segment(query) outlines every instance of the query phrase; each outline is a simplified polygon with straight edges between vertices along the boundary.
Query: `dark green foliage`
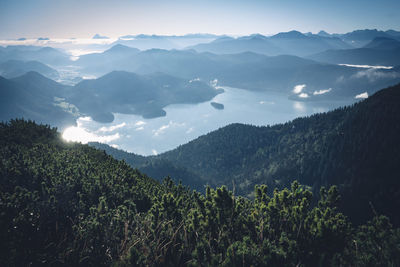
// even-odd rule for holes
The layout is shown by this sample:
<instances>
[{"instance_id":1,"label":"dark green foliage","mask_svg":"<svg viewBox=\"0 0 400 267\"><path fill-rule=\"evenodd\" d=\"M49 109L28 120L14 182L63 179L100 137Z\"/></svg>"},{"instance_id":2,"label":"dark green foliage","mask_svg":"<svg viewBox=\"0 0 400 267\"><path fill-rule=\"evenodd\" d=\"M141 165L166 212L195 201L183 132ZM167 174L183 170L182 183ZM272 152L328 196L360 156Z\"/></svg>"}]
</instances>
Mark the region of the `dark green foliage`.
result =
<instances>
[{"instance_id":1,"label":"dark green foliage","mask_svg":"<svg viewBox=\"0 0 400 267\"><path fill-rule=\"evenodd\" d=\"M319 192L321 186L336 185L344 199L338 207L356 224L364 223L375 215L373 210L389 217L396 226L400 225L400 213L396 210L400 205L400 144L398 140L400 133L400 84L380 91L366 100L349 107L341 108L330 112L297 119L287 123L264 127L258 127L240 124L232 124L198 138L175 149L157 156L145 157L115 149L106 145L92 144L118 159L124 159L130 165L157 179L161 179L168 175L203 193L205 184L216 186L236 184L236 194L252 198L254 185L259 184L267 184L270 189L289 187L292 181L297 180L304 185L308 185L314 194ZM271 189L268 193L273 194Z\"/></svg>"},{"instance_id":2,"label":"dark green foliage","mask_svg":"<svg viewBox=\"0 0 400 267\"><path fill-rule=\"evenodd\" d=\"M396 210L400 205L400 144L398 140L400 133L400 84L378 92L366 100L349 107L341 108L330 112L297 119L287 123L264 127L258 127L240 124L232 124L194 140L173 150L151 158L151 160L167 160L179 168L185 168L213 186L231 185L234 180L237 194L252 197L254 184L267 184L270 189L287 187L296 179L302 184L310 186L314 193L318 193L321 186L337 185L345 204L339 208L356 223L363 223L374 216L371 208L371 204L378 213L388 215L396 226L400 224L400 213Z\"/></svg>"},{"instance_id":3,"label":"dark green foliage","mask_svg":"<svg viewBox=\"0 0 400 267\"><path fill-rule=\"evenodd\" d=\"M206 186L204 195L173 182L172 178L165 178L161 184L132 169L123 161L117 161L98 150L81 144L67 144L61 141L56 129L21 120L15 120L0 126L0 266L102 266L106 265L119 266L400 266L400 231L393 228L386 216L376 216L370 223L355 228L339 210L340 197L337 187L321 188L319 202L313 206L313 193L306 187L294 181L289 188L275 189L269 197L267 185L255 186L254 200L236 196L224 186L214 189Z\"/></svg>"},{"instance_id":4,"label":"dark green foliage","mask_svg":"<svg viewBox=\"0 0 400 267\"><path fill-rule=\"evenodd\" d=\"M0 201L1 255L0 266L18 265L63 264L70 265L87 264L94 265L111 263L116 258L129 240L130 234L134 228L134 216L139 212L145 212L150 209L152 202L151 196L160 190L157 183L133 170L124 163L119 162L99 151L84 145L62 143L57 131L46 126L39 126L31 122L16 120L9 123L0 125L1 146L0 155Z\"/></svg>"}]
</instances>

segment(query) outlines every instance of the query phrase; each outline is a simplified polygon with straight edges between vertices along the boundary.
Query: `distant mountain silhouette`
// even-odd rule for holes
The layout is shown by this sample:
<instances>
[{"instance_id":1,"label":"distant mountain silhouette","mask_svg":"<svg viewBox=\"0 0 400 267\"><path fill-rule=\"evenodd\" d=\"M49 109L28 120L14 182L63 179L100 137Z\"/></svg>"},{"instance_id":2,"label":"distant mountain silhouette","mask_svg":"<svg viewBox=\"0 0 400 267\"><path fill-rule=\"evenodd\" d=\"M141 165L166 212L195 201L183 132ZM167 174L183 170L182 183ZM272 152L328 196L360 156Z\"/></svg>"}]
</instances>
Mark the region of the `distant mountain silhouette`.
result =
<instances>
[{"instance_id":1,"label":"distant mountain silhouette","mask_svg":"<svg viewBox=\"0 0 400 267\"><path fill-rule=\"evenodd\" d=\"M364 46L372 40L379 37L391 38L392 37L389 33L374 29L366 29L364 30L357 30L344 34L340 35L340 38L346 42L356 47L362 47Z\"/></svg>"},{"instance_id":2,"label":"distant mountain silhouette","mask_svg":"<svg viewBox=\"0 0 400 267\"><path fill-rule=\"evenodd\" d=\"M400 41L391 38L383 37L377 37L363 47L361 48L341 50L330 50L312 55L308 58L319 61L337 64L338 63L366 65L372 65L395 66L400 65Z\"/></svg>"},{"instance_id":3,"label":"distant mountain silhouette","mask_svg":"<svg viewBox=\"0 0 400 267\"><path fill-rule=\"evenodd\" d=\"M109 39L109 37L100 35L101 34L96 34L91 38L94 39Z\"/></svg>"},{"instance_id":4,"label":"distant mountain silhouette","mask_svg":"<svg viewBox=\"0 0 400 267\"><path fill-rule=\"evenodd\" d=\"M109 66L118 67L114 65L119 61L129 57L141 51L140 50L119 44L117 44L102 53L95 53L83 55L74 63L86 68L94 68L103 69L101 68L109 69ZM117 68L111 70L119 70ZM109 71L104 71L107 72Z\"/></svg>"},{"instance_id":5,"label":"distant mountain silhouette","mask_svg":"<svg viewBox=\"0 0 400 267\"><path fill-rule=\"evenodd\" d=\"M33 71L37 72L48 78L53 79L59 79L59 73L54 69L44 64L37 61L27 61L11 60L6 61L0 64L0 76L3 76L5 78L12 78L23 75L28 72Z\"/></svg>"},{"instance_id":6,"label":"distant mountain silhouette","mask_svg":"<svg viewBox=\"0 0 400 267\"><path fill-rule=\"evenodd\" d=\"M210 52L220 54L239 53L249 51L269 55L276 55L287 54L301 56L308 55L316 52L317 51L321 52L330 49L341 49L350 48L351 46L345 43L340 38L326 37L315 35L306 35L296 31L277 33L275 36L268 37L258 34L236 38L238 39L224 37L207 44L200 44L189 48L194 49L200 52Z\"/></svg>"},{"instance_id":7,"label":"distant mountain silhouette","mask_svg":"<svg viewBox=\"0 0 400 267\"><path fill-rule=\"evenodd\" d=\"M67 93L68 87L62 85L47 78L36 72L29 72L21 76L13 79L6 79L0 76L0 120L8 120L14 118L21 118L21 117L43 123L49 123L61 127L68 124L70 125L75 123L75 117L72 111L62 99Z\"/></svg>"},{"instance_id":8,"label":"distant mountain silhouette","mask_svg":"<svg viewBox=\"0 0 400 267\"><path fill-rule=\"evenodd\" d=\"M94 80L85 80L77 84L74 88L74 95L69 98L70 102L78 106L79 110L83 113L89 115L97 121L108 122L113 121L112 113L136 114L141 115L146 118L165 116L164 107L170 104L181 103L197 103L210 100L216 95L222 91L211 87L203 82L199 81L189 81L185 80L161 73L156 73L142 76L137 74L121 71L115 71Z\"/></svg>"},{"instance_id":9,"label":"distant mountain silhouette","mask_svg":"<svg viewBox=\"0 0 400 267\"><path fill-rule=\"evenodd\" d=\"M391 85L400 81L398 71L392 70L374 70L366 73L360 69L328 64L289 55L271 57L250 52L234 54L225 54L199 53L193 50L169 50L151 49L123 57L111 64L94 64L82 70L97 75L103 75L114 70L122 70L144 75L159 72L189 80L197 78L207 82L217 79L219 85L261 91L273 91L291 95L294 87L299 84L306 84L307 98L300 98L297 94L290 97L302 101L320 100L355 96L366 91L370 94L383 87ZM314 95L313 92L328 88L333 88L329 94ZM248 38L264 39L260 35ZM350 62L336 62L340 63L352 63Z\"/></svg>"},{"instance_id":10,"label":"distant mountain silhouette","mask_svg":"<svg viewBox=\"0 0 400 267\"><path fill-rule=\"evenodd\" d=\"M177 36L151 35L140 34L138 35L126 35L119 38L114 44L121 44L125 45L143 50L152 49L156 48L159 49L181 49L185 47L195 45L201 43L207 43L214 40L220 36L209 34L189 34L181 36Z\"/></svg>"},{"instance_id":11,"label":"distant mountain silhouette","mask_svg":"<svg viewBox=\"0 0 400 267\"><path fill-rule=\"evenodd\" d=\"M0 90L1 106L1 120L7 120L17 117L22 117L44 123L51 123L59 127L74 124L77 117L82 115L91 116L95 121L108 122L113 121L113 113L137 114L147 118L165 116L164 107L170 104L183 103L197 103L210 100L223 90L211 87L205 83L197 80L190 81L159 73L144 75L119 71L115 71L97 79L93 80L84 80L73 87L62 85L35 72L29 72L21 76L11 79L1 78Z\"/></svg>"},{"instance_id":12,"label":"distant mountain silhouette","mask_svg":"<svg viewBox=\"0 0 400 267\"><path fill-rule=\"evenodd\" d=\"M400 47L400 41L391 38L381 37L377 37L370 42L364 46L364 48L368 48L384 50L390 50L399 49Z\"/></svg>"},{"instance_id":13,"label":"distant mountain silhouette","mask_svg":"<svg viewBox=\"0 0 400 267\"><path fill-rule=\"evenodd\" d=\"M400 37L400 31L390 30L388 30L385 32L393 37L395 37L399 39Z\"/></svg>"},{"instance_id":14,"label":"distant mountain silhouette","mask_svg":"<svg viewBox=\"0 0 400 267\"><path fill-rule=\"evenodd\" d=\"M52 66L63 65L67 65L71 63L70 59L68 55L56 49L50 47L30 46L8 46L1 50L0 51L0 62L4 62L10 60L33 61L38 61Z\"/></svg>"}]
</instances>

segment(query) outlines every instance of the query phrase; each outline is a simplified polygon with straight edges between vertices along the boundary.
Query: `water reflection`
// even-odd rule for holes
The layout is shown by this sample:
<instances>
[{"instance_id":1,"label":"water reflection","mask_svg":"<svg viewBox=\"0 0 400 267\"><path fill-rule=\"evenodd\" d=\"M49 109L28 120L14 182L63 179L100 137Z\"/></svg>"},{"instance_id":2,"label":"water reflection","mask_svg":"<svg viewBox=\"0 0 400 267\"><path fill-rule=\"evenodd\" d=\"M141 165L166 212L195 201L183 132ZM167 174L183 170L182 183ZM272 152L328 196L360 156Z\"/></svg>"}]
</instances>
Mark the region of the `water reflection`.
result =
<instances>
[{"instance_id":1,"label":"water reflection","mask_svg":"<svg viewBox=\"0 0 400 267\"><path fill-rule=\"evenodd\" d=\"M88 133L81 137L86 141L91 138L96 139L88 141L100 141L125 150L139 154L146 155L158 154L176 147L209 132L232 123L243 123L255 125L271 125L288 121L297 117L330 110L340 106L351 104L355 100L327 102L302 102L289 100L287 95L278 93L253 92L234 88L224 87L225 93L217 95L214 99L209 102L197 104L177 104L166 107L167 116L153 119L144 119L140 116L135 115L115 114L115 119L113 123L107 124L98 123L87 118L78 120L78 127ZM224 105L224 109L220 110L216 109L209 104L213 101Z\"/></svg>"}]
</instances>

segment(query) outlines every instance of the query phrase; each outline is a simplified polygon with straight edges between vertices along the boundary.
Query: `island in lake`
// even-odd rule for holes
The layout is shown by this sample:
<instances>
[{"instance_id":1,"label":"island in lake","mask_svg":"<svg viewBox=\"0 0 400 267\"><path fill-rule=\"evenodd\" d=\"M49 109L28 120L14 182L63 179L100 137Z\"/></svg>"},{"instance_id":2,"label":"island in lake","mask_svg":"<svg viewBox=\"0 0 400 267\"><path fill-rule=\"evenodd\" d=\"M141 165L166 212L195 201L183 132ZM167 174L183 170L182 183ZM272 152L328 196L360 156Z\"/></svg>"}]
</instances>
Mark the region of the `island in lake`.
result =
<instances>
[{"instance_id":1,"label":"island in lake","mask_svg":"<svg viewBox=\"0 0 400 267\"><path fill-rule=\"evenodd\" d=\"M211 104L211 107L212 105L215 109L222 110L224 109L224 105L220 103L214 102L209 103Z\"/></svg>"}]
</instances>

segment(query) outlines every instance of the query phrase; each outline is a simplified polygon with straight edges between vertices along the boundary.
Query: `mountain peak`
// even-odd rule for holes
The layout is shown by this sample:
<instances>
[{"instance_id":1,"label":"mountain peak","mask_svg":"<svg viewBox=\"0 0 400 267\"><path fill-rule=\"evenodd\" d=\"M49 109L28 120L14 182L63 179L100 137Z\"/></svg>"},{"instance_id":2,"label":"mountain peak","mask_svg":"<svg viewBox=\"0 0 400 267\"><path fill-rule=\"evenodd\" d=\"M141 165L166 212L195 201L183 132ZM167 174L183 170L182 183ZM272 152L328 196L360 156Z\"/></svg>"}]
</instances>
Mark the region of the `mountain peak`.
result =
<instances>
[{"instance_id":1,"label":"mountain peak","mask_svg":"<svg viewBox=\"0 0 400 267\"><path fill-rule=\"evenodd\" d=\"M322 30L316 34L323 37L331 37L331 34L330 34L323 30Z\"/></svg>"},{"instance_id":2,"label":"mountain peak","mask_svg":"<svg viewBox=\"0 0 400 267\"><path fill-rule=\"evenodd\" d=\"M105 51L105 53L114 52L120 52L137 51L141 51L139 50L138 49L127 46L121 44L117 44L113 46L109 49Z\"/></svg>"},{"instance_id":3,"label":"mountain peak","mask_svg":"<svg viewBox=\"0 0 400 267\"><path fill-rule=\"evenodd\" d=\"M100 35L101 34L96 34L91 38L94 39L111 39L109 37Z\"/></svg>"},{"instance_id":4,"label":"mountain peak","mask_svg":"<svg viewBox=\"0 0 400 267\"><path fill-rule=\"evenodd\" d=\"M286 32L282 32L275 35L270 38L306 38L306 36L300 32L298 31L293 30L293 31Z\"/></svg>"}]
</instances>

